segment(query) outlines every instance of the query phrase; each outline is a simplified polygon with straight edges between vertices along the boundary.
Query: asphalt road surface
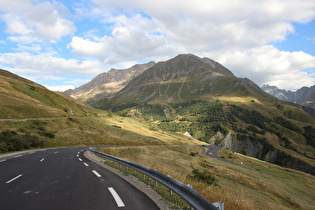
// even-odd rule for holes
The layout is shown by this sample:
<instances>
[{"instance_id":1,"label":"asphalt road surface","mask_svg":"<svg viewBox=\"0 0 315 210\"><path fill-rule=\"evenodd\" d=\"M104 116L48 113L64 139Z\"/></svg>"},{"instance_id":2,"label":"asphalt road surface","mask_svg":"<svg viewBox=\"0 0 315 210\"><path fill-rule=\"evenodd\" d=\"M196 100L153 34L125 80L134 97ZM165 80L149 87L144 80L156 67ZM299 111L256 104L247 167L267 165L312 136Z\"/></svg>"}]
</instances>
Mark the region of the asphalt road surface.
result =
<instances>
[{"instance_id":1,"label":"asphalt road surface","mask_svg":"<svg viewBox=\"0 0 315 210\"><path fill-rule=\"evenodd\" d=\"M52 209L74 209L78 210L83 209L135 209L159 209L158 206L143 193L115 174L87 159L83 155L85 148L59 148L57 149L38 150L19 154L13 154L9 156L0 156L0 210L13 209L43 209L47 210Z\"/></svg>"}]
</instances>

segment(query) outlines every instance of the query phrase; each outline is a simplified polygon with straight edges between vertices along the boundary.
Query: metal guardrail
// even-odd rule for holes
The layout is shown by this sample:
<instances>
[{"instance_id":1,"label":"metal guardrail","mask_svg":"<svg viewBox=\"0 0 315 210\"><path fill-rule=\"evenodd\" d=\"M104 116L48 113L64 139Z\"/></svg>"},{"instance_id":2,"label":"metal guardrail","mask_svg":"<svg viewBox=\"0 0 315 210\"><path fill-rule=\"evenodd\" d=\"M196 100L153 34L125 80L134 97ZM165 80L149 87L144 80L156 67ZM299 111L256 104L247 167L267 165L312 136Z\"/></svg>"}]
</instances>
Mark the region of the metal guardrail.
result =
<instances>
[{"instance_id":1,"label":"metal guardrail","mask_svg":"<svg viewBox=\"0 0 315 210\"><path fill-rule=\"evenodd\" d=\"M146 175L159 182L182 197L191 207L197 210L217 210L219 209L190 187L179 181L150 168L149 168L145 166L122 159L106 154L99 152L95 151L93 148L89 148L90 151L96 155L113 161L121 164L131 168L140 172Z\"/></svg>"}]
</instances>

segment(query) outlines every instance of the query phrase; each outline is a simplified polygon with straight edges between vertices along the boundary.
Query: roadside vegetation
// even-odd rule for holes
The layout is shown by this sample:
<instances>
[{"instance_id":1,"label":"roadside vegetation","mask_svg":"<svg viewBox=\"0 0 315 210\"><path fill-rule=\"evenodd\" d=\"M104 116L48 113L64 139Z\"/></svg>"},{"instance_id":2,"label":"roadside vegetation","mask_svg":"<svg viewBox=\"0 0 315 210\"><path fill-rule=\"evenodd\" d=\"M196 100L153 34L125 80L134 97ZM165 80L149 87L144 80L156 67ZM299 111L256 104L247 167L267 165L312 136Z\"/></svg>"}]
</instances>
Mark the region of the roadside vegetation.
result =
<instances>
[{"instance_id":1,"label":"roadside vegetation","mask_svg":"<svg viewBox=\"0 0 315 210\"><path fill-rule=\"evenodd\" d=\"M116 148L107 148L99 149L99 151L134 162L138 163L157 170L178 180L186 184L191 184L193 188L211 202L222 201L226 209L312 209L315 204L315 181L314 177L308 174L290 169L285 168L236 153L232 153L225 149L221 151L219 155L225 159L231 160L239 165L239 166L223 162L216 159L203 156L204 148L195 146L165 146L145 146L133 148L124 147ZM176 196L175 203L183 205ZM164 192L164 196L169 197L169 192ZM141 175L137 175L139 180L143 179ZM152 181L151 187L155 188Z\"/></svg>"},{"instance_id":2,"label":"roadside vegetation","mask_svg":"<svg viewBox=\"0 0 315 210\"><path fill-rule=\"evenodd\" d=\"M229 164L204 156L204 148L189 145L200 145L205 143L185 136L181 133L167 132L160 129L152 129L152 124L145 121L141 122L133 118L114 115L109 116L104 114L104 116L95 118L85 117L72 117L52 119L16 120L0 121L1 136L20 139L36 139L40 145L30 145L31 148L46 147L85 146L97 145L116 146L126 146L124 147L102 149L103 152L119 157L153 168L186 184L192 184L193 188L211 202L222 201L227 209L310 209L315 205L314 200L315 180L313 176L290 169L284 168L255 159L250 158L236 153L232 153L225 149L218 155L239 164L242 160L244 166L254 169L254 171L243 168L239 166ZM169 191L163 189L165 196L169 195ZM11 152L9 149L1 152ZM177 197L173 202L178 203ZM18 147L18 149L27 149Z\"/></svg>"}]
</instances>

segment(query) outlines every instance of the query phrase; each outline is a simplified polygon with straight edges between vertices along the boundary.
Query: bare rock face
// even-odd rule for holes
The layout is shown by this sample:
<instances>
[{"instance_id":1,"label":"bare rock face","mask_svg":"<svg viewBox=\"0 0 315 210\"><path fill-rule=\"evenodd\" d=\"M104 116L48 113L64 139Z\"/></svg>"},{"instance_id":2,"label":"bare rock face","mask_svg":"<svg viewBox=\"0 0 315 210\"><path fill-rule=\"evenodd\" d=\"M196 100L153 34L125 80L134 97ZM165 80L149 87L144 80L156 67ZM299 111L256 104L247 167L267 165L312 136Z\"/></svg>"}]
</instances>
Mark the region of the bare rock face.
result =
<instances>
[{"instance_id":1,"label":"bare rock face","mask_svg":"<svg viewBox=\"0 0 315 210\"><path fill-rule=\"evenodd\" d=\"M94 102L103 98L107 98L118 92L128 84L128 82L149 68L155 65L155 62L151 61L151 62L144 64L139 64L135 65L130 68L126 69L112 69L106 73L102 73L97 76L91 81L73 90L71 89L64 92L63 93L77 99L85 102L89 104L93 104Z\"/></svg>"},{"instance_id":2,"label":"bare rock face","mask_svg":"<svg viewBox=\"0 0 315 210\"><path fill-rule=\"evenodd\" d=\"M269 94L281 100L287 101L289 102L301 104L301 105L310 107L314 109L315 109L315 85L310 87L303 87L294 92L281 89L280 89L275 86L273 86L265 85L260 88Z\"/></svg>"}]
</instances>

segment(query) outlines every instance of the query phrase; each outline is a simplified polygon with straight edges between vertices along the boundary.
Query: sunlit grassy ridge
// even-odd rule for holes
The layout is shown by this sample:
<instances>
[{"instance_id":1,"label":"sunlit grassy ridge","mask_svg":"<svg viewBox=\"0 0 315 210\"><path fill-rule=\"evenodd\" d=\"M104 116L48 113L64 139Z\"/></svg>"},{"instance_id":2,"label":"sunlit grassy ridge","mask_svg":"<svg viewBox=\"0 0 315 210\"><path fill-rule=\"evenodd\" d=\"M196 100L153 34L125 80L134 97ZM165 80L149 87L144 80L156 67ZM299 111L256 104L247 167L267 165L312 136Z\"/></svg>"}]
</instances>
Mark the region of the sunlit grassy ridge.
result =
<instances>
[{"instance_id":1,"label":"sunlit grassy ridge","mask_svg":"<svg viewBox=\"0 0 315 210\"><path fill-rule=\"evenodd\" d=\"M202 142L185 136L181 134L150 130L150 125L146 123L142 123L133 119L114 116L112 118L106 117L70 117L62 118L40 119L33 119L0 121L0 132L11 131L16 133L19 138L23 137L25 135L30 135L43 143L41 147L53 147L76 146L93 146L97 145L102 146L121 146L158 145L189 144L202 144ZM24 149L18 146L16 150L9 145L0 144L0 152L7 152ZM16 142L19 144L23 142Z\"/></svg>"},{"instance_id":2,"label":"sunlit grassy ridge","mask_svg":"<svg viewBox=\"0 0 315 210\"><path fill-rule=\"evenodd\" d=\"M23 118L46 117L55 117L70 116L70 108L75 115L76 116L82 116L97 115L98 111L70 97L57 92L50 91L44 87L38 84L4 70L0 70L0 118Z\"/></svg>"}]
</instances>

